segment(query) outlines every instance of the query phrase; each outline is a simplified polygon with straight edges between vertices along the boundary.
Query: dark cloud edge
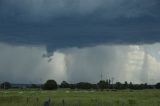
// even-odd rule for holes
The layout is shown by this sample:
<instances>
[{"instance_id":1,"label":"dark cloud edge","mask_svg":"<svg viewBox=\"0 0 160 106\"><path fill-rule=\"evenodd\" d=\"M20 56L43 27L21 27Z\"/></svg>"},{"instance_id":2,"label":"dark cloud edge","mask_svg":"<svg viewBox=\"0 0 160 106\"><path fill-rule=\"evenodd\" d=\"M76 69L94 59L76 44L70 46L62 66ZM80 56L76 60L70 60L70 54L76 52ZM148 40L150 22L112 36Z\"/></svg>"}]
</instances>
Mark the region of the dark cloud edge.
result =
<instances>
[{"instance_id":1,"label":"dark cloud edge","mask_svg":"<svg viewBox=\"0 0 160 106\"><path fill-rule=\"evenodd\" d=\"M109 46L116 45L135 45L152 44L159 43L160 41L160 36L153 36L149 35L151 36L142 36L138 38L134 38L134 36L129 37L125 38L119 38L109 37L97 38L99 37L92 38L88 38L74 39L75 38L63 40L57 39L56 38L52 41L53 40L46 42L39 41L25 40L18 40L13 38L11 39L0 39L0 42L6 44L13 46L45 46L47 50L48 55L59 49L72 48L76 47L77 48L93 47L99 45L111 45Z\"/></svg>"}]
</instances>

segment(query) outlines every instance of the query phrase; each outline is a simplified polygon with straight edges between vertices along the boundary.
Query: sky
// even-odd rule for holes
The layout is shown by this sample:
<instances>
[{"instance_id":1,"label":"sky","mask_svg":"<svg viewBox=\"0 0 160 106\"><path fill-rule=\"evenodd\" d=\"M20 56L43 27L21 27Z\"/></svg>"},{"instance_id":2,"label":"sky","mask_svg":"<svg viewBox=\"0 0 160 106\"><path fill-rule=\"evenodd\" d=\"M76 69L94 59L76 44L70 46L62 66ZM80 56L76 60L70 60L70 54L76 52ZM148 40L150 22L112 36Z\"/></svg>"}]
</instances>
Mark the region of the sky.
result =
<instances>
[{"instance_id":1,"label":"sky","mask_svg":"<svg viewBox=\"0 0 160 106\"><path fill-rule=\"evenodd\" d=\"M111 78L114 77L115 81L121 81L119 82L130 81L137 83L153 83L160 82L159 73L160 75L160 19L160 0L79 0L6 0L0 0L0 82L7 81L15 83L40 83L44 82L48 79L54 79L59 83L64 80L65 80L71 83L82 82L88 82L97 83L101 78L101 73L103 73L103 79Z\"/></svg>"}]
</instances>

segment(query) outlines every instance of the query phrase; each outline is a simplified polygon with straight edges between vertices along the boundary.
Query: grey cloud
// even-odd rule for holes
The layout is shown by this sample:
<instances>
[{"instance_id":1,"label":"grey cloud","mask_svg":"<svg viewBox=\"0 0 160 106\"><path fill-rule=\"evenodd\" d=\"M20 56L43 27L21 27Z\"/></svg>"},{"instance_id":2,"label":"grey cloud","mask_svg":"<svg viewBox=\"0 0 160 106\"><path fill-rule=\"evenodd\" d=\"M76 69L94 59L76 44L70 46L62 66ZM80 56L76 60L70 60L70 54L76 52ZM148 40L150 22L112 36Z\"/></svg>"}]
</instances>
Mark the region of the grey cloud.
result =
<instances>
[{"instance_id":1,"label":"grey cloud","mask_svg":"<svg viewBox=\"0 0 160 106\"><path fill-rule=\"evenodd\" d=\"M10 0L1 0L0 7L0 42L3 42L11 44L28 45L28 44L43 45L47 46L48 53L60 48L73 47L79 47L94 46L100 44L142 44L160 42L160 30L159 10L160 4L158 0L121 0L73 0Z\"/></svg>"},{"instance_id":2,"label":"grey cloud","mask_svg":"<svg viewBox=\"0 0 160 106\"><path fill-rule=\"evenodd\" d=\"M137 17L142 16L149 15L153 16L158 15L153 12L154 11L154 7L157 7L158 0L151 0L153 1L147 0L129 0L131 1L125 0L118 0L120 1L114 0L75 0L77 1L71 0L26 0L2 0L1 3L1 14L8 17L17 18L20 20L28 21L27 19L29 19L29 21L34 21L40 20L42 21L59 17L64 17L83 16L90 15L94 14L101 17L105 19L107 18L108 19L120 17Z\"/></svg>"}]
</instances>

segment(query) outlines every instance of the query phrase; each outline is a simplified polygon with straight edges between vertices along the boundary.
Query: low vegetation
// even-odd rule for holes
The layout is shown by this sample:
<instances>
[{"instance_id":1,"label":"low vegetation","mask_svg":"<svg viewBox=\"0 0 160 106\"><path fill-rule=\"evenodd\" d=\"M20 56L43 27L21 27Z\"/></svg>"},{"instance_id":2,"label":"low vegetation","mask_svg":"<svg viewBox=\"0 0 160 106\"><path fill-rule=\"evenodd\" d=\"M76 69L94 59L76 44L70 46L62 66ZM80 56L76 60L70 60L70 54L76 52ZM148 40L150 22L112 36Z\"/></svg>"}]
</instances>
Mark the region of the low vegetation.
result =
<instances>
[{"instance_id":1,"label":"low vegetation","mask_svg":"<svg viewBox=\"0 0 160 106\"><path fill-rule=\"evenodd\" d=\"M93 84L85 82L82 82L74 84L70 84L65 81L64 81L59 85L57 84L55 80L48 80L42 85L43 84L36 85L38 84L31 84L31 85L24 88L12 86L9 82L5 82L1 84L0 95L0 106L160 106L160 92L159 87L160 89L160 83L155 84L157 85L139 84L132 84L132 82L128 83L127 82L123 83L117 82L113 84L110 80L102 80L97 83L98 84Z\"/></svg>"},{"instance_id":2,"label":"low vegetation","mask_svg":"<svg viewBox=\"0 0 160 106\"><path fill-rule=\"evenodd\" d=\"M50 100L50 106L160 106L160 91L158 90L106 90L102 91L88 90L75 90L65 89L61 89L54 91L39 91L27 89L25 90L10 90L0 91L0 106L44 106L44 103L46 103L46 101Z\"/></svg>"}]
</instances>

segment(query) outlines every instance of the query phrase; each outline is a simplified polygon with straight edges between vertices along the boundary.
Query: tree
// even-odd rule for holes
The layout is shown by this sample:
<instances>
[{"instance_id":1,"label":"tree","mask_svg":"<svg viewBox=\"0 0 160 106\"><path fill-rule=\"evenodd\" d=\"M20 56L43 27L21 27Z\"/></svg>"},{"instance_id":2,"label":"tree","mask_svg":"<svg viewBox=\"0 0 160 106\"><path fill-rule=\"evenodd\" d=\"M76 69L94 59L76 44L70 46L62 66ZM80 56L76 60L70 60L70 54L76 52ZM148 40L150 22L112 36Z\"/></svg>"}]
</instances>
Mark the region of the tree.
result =
<instances>
[{"instance_id":1,"label":"tree","mask_svg":"<svg viewBox=\"0 0 160 106\"><path fill-rule=\"evenodd\" d=\"M43 88L46 90L54 90L58 88L58 86L55 80L47 80L47 82L45 83Z\"/></svg>"},{"instance_id":2,"label":"tree","mask_svg":"<svg viewBox=\"0 0 160 106\"><path fill-rule=\"evenodd\" d=\"M132 82L129 83L129 88L132 89L134 89L134 84L133 86Z\"/></svg>"},{"instance_id":3,"label":"tree","mask_svg":"<svg viewBox=\"0 0 160 106\"><path fill-rule=\"evenodd\" d=\"M11 84L8 82L4 82L1 84L1 88L4 89L10 89L11 88Z\"/></svg>"},{"instance_id":4,"label":"tree","mask_svg":"<svg viewBox=\"0 0 160 106\"><path fill-rule=\"evenodd\" d=\"M158 89L160 89L160 83L158 83L154 86Z\"/></svg>"},{"instance_id":5,"label":"tree","mask_svg":"<svg viewBox=\"0 0 160 106\"><path fill-rule=\"evenodd\" d=\"M79 82L81 83L77 83L76 87L79 89L91 89L92 88L92 84L85 82Z\"/></svg>"},{"instance_id":6,"label":"tree","mask_svg":"<svg viewBox=\"0 0 160 106\"><path fill-rule=\"evenodd\" d=\"M115 87L117 89L123 89L123 85L119 82L116 82Z\"/></svg>"},{"instance_id":7,"label":"tree","mask_svg":"<svg viewBox=\"0 0 160 106\"><path fill-rule=\"evenodd\" d=\"M32 83L31 88L39 88L39 86L35 84L33 84Z\"/></svg>"},{"instance_id":8,"label":"tree","mask_svg":"<svg viewBox=\"0 0 160 106\"><path fill-rule=\"evenodd\" d=\"M70 84L70 89L76 89L76 84Z\"/></svg>"},{"instance_id":9,"label":"tree","mask_svg":"<svg viewBox=\"0 0 160 106\"><path fill-rule=\"evenodd\" d=\"M100 80L98 84L98 87L103 90L104 89L108 88L107 87L107 85L105 81L104 80Z\"/></svg>"},{"instance_id":10,"label":"tree","mask_svg":"<svg viewBox=\"0 0 160 106\"><path fill-rule=\"evenodd\" d=\"M68 83L66 81L62 81L61 85L59 86L62 88L69 88L70 87Z\"/></svg>"},{"instance_id":11,"label":"tree","mask_svg":"<svg viewBox=\"0 0 160 106\"><path fill-rule=\"evenodd\" d=\"M125 81L124 86L125 90L126 89L128 88L128 84L127 81Z\"/></svg>"}]
</instances>

